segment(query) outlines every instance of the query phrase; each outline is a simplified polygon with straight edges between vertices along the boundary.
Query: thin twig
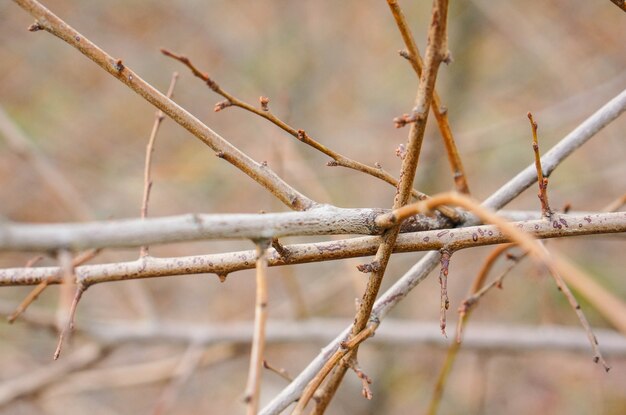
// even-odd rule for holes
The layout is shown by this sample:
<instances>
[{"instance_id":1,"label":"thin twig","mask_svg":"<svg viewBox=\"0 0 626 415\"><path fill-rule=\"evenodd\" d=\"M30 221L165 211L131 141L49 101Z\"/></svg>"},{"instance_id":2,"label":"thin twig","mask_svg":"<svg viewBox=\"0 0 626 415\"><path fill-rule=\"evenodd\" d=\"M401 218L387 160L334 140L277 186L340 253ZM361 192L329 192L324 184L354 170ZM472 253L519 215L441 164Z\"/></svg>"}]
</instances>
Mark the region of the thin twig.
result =
<instances>
[{"instance_id":1,"label":"thin twig","mask_svg":"<svg viewBox=\"0 0 626 415\"><path fill-rule=\"evenodd\" d=\"M260 390L261 375L263 366L265 343L265 333L266 329L268 297L267 288L267 270L268 266L266 252L270 242L269 240L258 240L256 250L257 254L256 267L256 295L255 318L255 324L247 383L244 398L247 409L246 411L248 415L255 415L258 410Z\"/></svg>"},{"instance_id":2,"label":"thin twig","mask_svg":"<svg viewBox=\"0 0 626 415\"><path fill-rule=\"evenodd\" d=\"M24 299L18 306L14 312L7 317L7 321L11 324L35 301L48 285L52 283L56 276L63 278L60 266L55 276L51 276L42 280L37 285ZM72 259L72 267L76 268L93 258L102 250L99 249L90 249L76 256ZM27 264L25 268L30 268L33 264Z\"/></svg>"},{"instance_id":3,"label":"thin twig","mask_svg":"<svg viewBox=\"0 0 626 415\"><path fill-rule=\"evenodd\" d=\"M549 204L547 191L548 183L548 178L544 177L541 164L537 132L538 126L534 120L532 115L529 111L527 115L531 125L532 129L533 141L532 145L535 159L535 164L537 172L538 184L539 189L538 196L541 203L542 215L547 218L550 218L552 214Z\"/></svg>"},{"instance_id":4,"label":"thin twig","mask_svg":"<svg viewBox=\"0 0 626 415\"><path fill-rule=\"evenodd\" d=\"M154 150L154 146L159 128L165 116L161 110L157 110L155 114L155 118L149 139L146 149L144 176L144 187L141 210L140 209L142 219L146 218L148 214L148 206L150 194L153 183L151 176L152 157ZM173 92L178 76L178 72L173 72L166 96L169 100L173 97ZM149 253L149 246L142 246L140 249L140 257L146 257Z\"/></svg>"},{"instance_id":5,"label":"thin twig","mask_svg":"<svg viewBox=\"0 0 626 415\"><path fill-rule=\"evenodd\" d=\"M263 367L275 373L281 377L289 382L291 382L293 379L289 374L284 368L278 368L272 365L266 360L264 358L263 363Z\"/></svg>"},{"instance_id":6,"label":"thin twig","mask_svg":"<svg viewBox=\"0 0 626 415\"><path fill-rule=\"evenodd\" d=\"M110 56L87 38L35 0L15 0L13 1L34 17L37 21L31 27L31 31L44 30L61 39L78 50L97 64L103 69L162 111L180 125L215 151L219 156L239 169L269 191L287 206L294 210L307 210L318 204L299 192L275 174L271 169L256 162L211 129L187 111L168 98L140 77L120 60Z\"/></svg>"},{"instance_id":7,"label":"thin twig","mask_svg":"<svg viewBox=\"0 0 626 415\"><path fill-rule=\"evenodd\" d=\"M626 204L626 193L621 196L610 203L601 210L608 212L613 212L617 211L623 206Z\"/></svg>"},{"instance_id":8,"label":"thin twig","mask_svg":"<svg viewBox=\"0 0 626 415\"><path fill-rule=\"evenodd\" d=\"M166 49L160 49L163 54L180 62L189 68L194 75L204 81L211 90L226 99L215 106L214 111L218 112L230 106L238 107L257 115L269 121L302 142L333 159L326 165L346 167L375 177L397 187L399 181L379 166L373 167L347 157L330 149L313 138L304 130L294 128L273 114L268 107L269 99L265 97L260 97L261 108L258 108L239 99L226 91L206 73L197 68L188 57L174 53ZM445 207L440 212L455 222L460 220L459 214L452 209ZM427 199L427 195L412 188L411 193L418 200Z\"/></svg>"},{"instance_id":9,"label":"thin twig","mask_svg":"<svg viewBox=\"0 0 626 415\"><path fill-rule=\"evenodd\" d=\"M402 162L400 177L393 205L394 210L406 205L409 201L420 154L438 71L440 65L449 55L447 47L447 22L448 0L435 0L433 4L423 71L421 75L416 97L405 155ZM375 271L371 273L350 333L355 336L366 328L384 276L387 265L399 232L400 227L393 227L384 234L374 260L379 265ZM333 374L328 383L333 387L324 389L324 397L317 402L315 413L323 413L332 399L336 390L348 367L345 361ZM346 358L348 362L355 356L358 350L356 349Z\"/></svg>"},{"instance_id":10,"label":"thin twig","mask_svg":"<svg viewBox=\"0 0 626 415\"><path fill-rule=\"evenodd\" d=\"M448 348L444 362L439 372L429 404L427 412L428 415L436 415L438 410L447 380L461 346L460 342L461 338L462 330L466 324L471 314L471 310L463 308L465 300L459 310L459 320L457 326L457 341L452 343ZM512 244L504 244L495 248L485 261L479 272L475 278L469 291L468 297L470 297L480 290L484 283L488 274L496 260L506 251L511 248Z\"/></svg>"},{"instance_id":11,"label":"thin twig","mask_svg":"<svg viewBox=\"0 0 626 415\"><path fill-rule=\"evenodd\" d=\"M441 102L436 90L433 90L433 95L432 110L435 117L445 146L457 191L466 194L470 193L466 175L462 163L448 120L448 111ZM396 0L387 0L389 6L405 44L407 48L406 55L401 55L407 58L419 78L421 77L423 65L419 50L414 39L413 35L402 10Z\"/></svg>"},{"instance_id":12,"label":"thin twig","mask_svg":"<svg viewBox=\"0 0 626 415\"><path fill-rule=\"evenodd\" d=\"M545 174L549 174L570 155L598 133L603 128L622 114L626 109L626 90L624 90L596 111L559 142L541 158ZM424 280L439 263L440 255L438 251L432 251L427 254L380 296L373 309L373 315L382 320ZM273 398L261 411L262 415L277 414L297 399L308 383L321 368L329 355L338 348L345 335L351 329L351 325L324 347L320 353L295 377L294 381ZM530 165L492 194L482 205L495 210L500 209L537 181L535 165Z\"/></svg>"},{"instance_id":13,"label":"thin twig","mask_svg":"<svg viewBox=\"0 0 626 415\"><path fill-rule=\"evenodd\" d=\"M441 266L439 278L440 288L440 326L442 334L447 338L446 329L446 313L449 307L449 301L447 287L448 284L447 281L449 270L449 266L450 260L452 253L446 249L441 250Z\"/></svg>"},{"instance_id":14,"label":"thin twig","mask_svg":"<svg viewBox=\"0 0 626 415\"><path fill-rule=\"evenodd\" d=\"M607 372L609 367L604 360L598 346L596 338L578 304L561 277L567 267L561 265L562 263L552 258L547 252L541 242L537 241L528 234L522 232L509 223L470 199L459 194L450 193L434 197L428 200L405 206L395 210L389 214L382 215L376 220L377 224L392 226L402 220L403 216L408 216L418 213L423 213L432 209L428 204L448 203L463 207L473 212L484 221L498 226L503 233L507 235L538 261L544 265L552 275L558 287L565 295L577 314L581 323L587 332L594 356L594 361L602 364Z\"/></svg>"}]
</instances>

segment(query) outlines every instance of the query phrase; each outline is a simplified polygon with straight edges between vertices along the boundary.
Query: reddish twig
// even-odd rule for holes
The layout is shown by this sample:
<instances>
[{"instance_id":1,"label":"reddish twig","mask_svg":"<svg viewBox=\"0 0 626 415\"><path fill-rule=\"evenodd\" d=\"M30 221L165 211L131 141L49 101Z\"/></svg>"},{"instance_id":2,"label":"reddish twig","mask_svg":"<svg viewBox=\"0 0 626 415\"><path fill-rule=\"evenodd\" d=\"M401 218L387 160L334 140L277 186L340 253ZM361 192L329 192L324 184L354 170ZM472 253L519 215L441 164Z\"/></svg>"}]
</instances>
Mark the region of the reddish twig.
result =
<instances>
[{"instance_id":1,"label":"reddish twig","mask_svg":"<svg viewBox=\"0 0 626 415\"><path fill-rule=\"evenodd\" d=\"M157 110L155 114L155 118L147 146L146 151L144 174L144 187L141 210L140 209L142 219L146 218L148 214L148 206L150 194L152 188L153 182L151 178L151 173L152 157L154 150L154 146L159 128L165 117L164 113L160 110ZM172 76L166 96L170 100L173 95L173 91L179 74L175 71ZM149 253L149 248L147 245L140 248L140 257L146 257Z\"/></svg>"},{"instance_id":2,"label":"reddish twig","mask_svg":"<svg viewBox=\"0 0 626 415\"><path fill-rule=\"evenodd\" d=\"M293 379L289 374L284 368L279 368L275 367L265 360L263 360L263 367L275 373L282 378L289 382L291 382Z\"/></svg>"},{"instance_id":3,"label":"reddish twig","mask_svg":"<svg viewBox=\"0 0 626 415\"><path fill-rule=\"evenodd\" d=\"M542 215L547 218L550 218L552 214L548 201L547 189L548 183L548 178L544 177L541 162L537 133L538 125L533 119L533 115L529 112L527 113L532 129L533 139L533 143L532 145L535 158L535 164L537 172L538 184L539 189L538 196L541 203Z\"/></svg>"}]
</instances>

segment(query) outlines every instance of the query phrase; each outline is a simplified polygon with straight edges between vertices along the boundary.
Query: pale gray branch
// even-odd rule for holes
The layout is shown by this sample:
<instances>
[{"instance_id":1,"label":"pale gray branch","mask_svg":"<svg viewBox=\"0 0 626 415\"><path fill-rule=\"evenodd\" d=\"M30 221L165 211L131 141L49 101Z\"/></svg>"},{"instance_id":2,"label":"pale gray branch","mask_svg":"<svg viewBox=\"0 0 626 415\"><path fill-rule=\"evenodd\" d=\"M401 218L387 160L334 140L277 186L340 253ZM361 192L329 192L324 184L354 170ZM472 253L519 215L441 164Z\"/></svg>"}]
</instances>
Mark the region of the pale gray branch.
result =
<instances>
[{"instance_id":1,"label":"pale gray branch","mask_svg":"<svg viewBox=\"0 0 626 415\"><path fill-rule=\"evenodd\" d=\"M77 283L89 286L97 283L175 275L183 275L209 273L224 275L240 270L254 268L256 257L255 250L228 253L168 258L145 257L129 262L79 266L75 270ZM396 242L394 252L406 252L425 251L445 248L453 251L472 247L503 243L510 241L495 225L483 225L471 227L400 234ZM528 221L513 222L516 226L538 238L550 238L626 232L626 212L572 215L554 215L551 222L543 219ZM303 263L318 262L371 255L376 252L380 238L371 236L316 243L285 245L286 257L282 255L274 249L268 249L268 262L270 266L289 265ZM41 267L27 268L14 268L0 269L0 286L37 284L46 280L52 284L61 282L58 267Z\"/></svg>"}]
</instances>

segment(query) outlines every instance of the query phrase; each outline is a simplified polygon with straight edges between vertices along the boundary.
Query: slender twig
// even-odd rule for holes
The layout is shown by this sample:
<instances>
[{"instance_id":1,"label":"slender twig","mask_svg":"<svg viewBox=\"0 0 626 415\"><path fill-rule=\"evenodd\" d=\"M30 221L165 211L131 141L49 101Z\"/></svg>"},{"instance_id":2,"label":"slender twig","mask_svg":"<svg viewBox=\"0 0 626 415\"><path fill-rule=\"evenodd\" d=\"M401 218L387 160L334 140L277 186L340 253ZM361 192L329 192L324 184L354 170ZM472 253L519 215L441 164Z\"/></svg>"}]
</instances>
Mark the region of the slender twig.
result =
<instances>
[{"instance_id":1,"label":"slender twig","mask_svg":"<svg viewBox=\"0 0 626 415\"><path fill-rule=\"evenodd\" d=\"M259 116L269 121L302 142L330 157L332 161L328 162L328 166L339 166L356 170L380 179L392 185L397 187L399 181L379 166L373 167L347 157L325 146L313 138L304 130L294 128L273 114L268 107L269 99L265 97L260 98L261 109L256 107L237 98L225 90L206 73L197 68L188 57L174 53L166 49L160 49L163 54L180 62L189 68L194 75L204 81L211 90L227 100L217 103L214 110L218 112L228 107L233 106L241 108ZM459 214L452 209L445 207L440 212L457 223L460 219ZM419 200L427 199L428 195L411 188L411 195Z\"/></svg>"},{"instance_id":2,"label":"slender twig","mask_svg":"<svg viewBox=\"0 0 626 415\"><path fill-rule=\"evenodd\" d=\"M63 275L63 284L61 287L61 291L57 316L57 325L60 331L59 337L56 349L53 356L55 361L59 358L65 338L69 337L74 327L74 322L77 306L84 291L85 287L81 284L76 284L76 279L74 271L74 267L71 252L64 250L58 252L59 267Z\"/></svg>"},{"instance_id":3,"label":"slender twig","mask_svg":"<svg viewBox=\"0 0 626 415\"><path fill-rule=\"evenodd\" d=\"M550 218L552 214L549 204L547 191L548 183L548 178L544 176L542 170L537 133L538 125L534 120L530 111L527 115L531 125L533 138L532 146L534 154L539 188L538 197L541 203L542 215L547 218Z\"/></svg>"},{"instance_id":4,"label":"slender twig","mask_svg":"<svg viewBox=\"0 0 626 415\"><path fill-rule=\"evenodd\" d=\"M402 216L408 216L418 213L424 213L431 209L428 204L448 203L463 207L473 212L484 221L497 225L503 233L507 235L538 261L546 267L555 280L558 287L564 294L577 314L581 323L587 332L594 356L594 361L602 364L607 372L610 368L604 360L598 347L597 340L590 327L581 309L561 276L569 268L561 265L562 263L552 258L547 252L541 242L537 241L528 234L522 232L509 223L470 199L459 194L450 193L439 196L397 209L389 214L382 215L376 220L377 224L392 226L402 220Z\"/></svg>"},{"instance_id":5,"label":"slender twig","mask_svg":"<svg viewBox=\"0 0 626 415\"><path fill-rule=\"evenodd\" d=\"M433 4L425 58L424 69L421 75L416 97L405 155L402 162L400 177L393 205L394 210L408 204L418 162L438 71L440 65L449 55L447 47L447 22L448 0L435 0ZM385 271L399 232L400 227L393 227L384 234L374 260L379 266L371 273L351 330L352 337L364 330L368 322L382 282ZM338 379L342 378L349 367L344 360L328 382L334 387L323 390L325 397L318 402L315 412L322 414L331 400L339 384ZM356 349L346 358L348 362L357 353Z\"/></svg>"},{"instance_id":6,"label":"slender twig","mask_svg":"<svg viewBox=\"0 0 626 415\"><path fill-rule=\"evenodd\" d=\"M89 286L96 284L116 281L159 277L173 275L187 275L207 273L214 273L222 276L238 271L254 268L256 254L253 250L217 254L164 258L149 257L129 262L124 262L81 266L74 269L79 282ZM496 225L481 225L472 227L399 234L392 252L411 252L437 250L445 248L457 250L481 246L510 242L510 238L500 232ZM283 247L290 253L286 259L274 249L269 249L267 254L269 266L277 266L328 261L374 255L380 243L380 237L369 236L323 242L288 245ZM554 223L541 219L526 221L510 222L517 228L538 238L568 237L622 232L626 232L626 221L621 212L614 213L565 215L559 215ZM59 284L61 280L58 267L37 267L33 268L10 268L0 269L0 286L36 285L48 280L46 284ZM565 221L568 226L563 225L561 220Z\"/></svg>"},{"instance_id":7,"label":"slender twig","mask_svg":"<svg viewBox=\"0 0 626 415\"><path fill-rule=\"evenodd\" d=\"M354 350L358 345L368 338L372 336L378 327L378 323L374 323L346 341L342 342L341 346L327 361L324 366L316 375L307 386L302 395L297 405L291 415L300 415L303 411L315 392L319 387L326 377L339 362L344 357L350 352Z\"/></svg>"},{"instance_id":8,"label":"slender twig","mask_svg":"<svg viewBox=\"0 0 626 415\"><path fill-rule=\"evenodd\" d=\"M441 250L441 266L439 278L440 288L440 326L442 334L447 338L446 329L446 313L449 307L449 301L447 288L448 284L447 279L448 279L449 267L450 260L452 253L446 249Z\"/></svg>"},{"instance_id":9,"label":"slender twig","mask_svg":"<svg viewBox=\"0 0 626 415\"><path fill-rule=\"evenodd\" d=\"M267 272L268 264L266 254L270 241L266 239L257 241L256 254L257 252L256 269L256 301L255 312L254 333L250 358L248 377L244 398L246 405L248 415L255 415L258 410L260 390L261 376L263 366L264 356L268 298L267 287Z\"/></svg>"},{"instance_id":10,"label":"slender twig","mask_svg":"<svg viewBox=\"0 0 626 415\"><path fill-rule=\"evenodd\" d=\"M88 39L35 0L14 0L18 5L33 16L37 20L29 29L33 31L44 30L61 39L78 50L97 64L103 69L141 96L147 101L162 111L180 125L211 148L222 158L236 167L264 187L291 209L298 210L305 210L315 206L315 202L302 194L285 182L266 166L256 162L184 109L150 85L124 64L122 60L109 55Z\"/></svg>"},{"instance_id":11,"label":"slender twig","mask_svg":"<svg viewBox=\"0 0 626 415\"><path fill-rule=\"evenodd\" d=\"M437 413L448 377L451 371L460 347L462 330L466 324L472 311L464 308L466 301L464 301L459 309L459 320L457 324L457 334L456 341L451 344L448 348L444 362L439 372L429 404L427 412L428 415L434 415ZM512 244L504 244L495 248L485 261L483 265L475 278L469 291L468 297L470 297L480 290L484 283L489 272L496 261L504 252L511 248Z\"/></svg>"},{"instance_id":12,"label":"slender twig","mask_svg":"<svg viewBox=\"0 0 626 415\"><path fill-rule=\"evenodd\" d=\"M557 166L603 128L622 114L626 109L626 89L604 105L579 125L541 158L545 174L550 174ZM440 255L438 251L432 251L427 254L393 284L375 303L372 314L380 320L384 319L388 313L407 297L410 292L424 280L439 263ZM351 329L350 325L339 335L325 346L319 354L295 377L294 381L273 398L271 402L262 409L261 415L277 414L299 397L301 392L320 369L330 354L337 349L344 336ZM535 166L530 165L492 194L482 205L492 209L500 209L533 184L537 178Z\"/></svg>"},{"instance_id":13,"label":"slender twig","mask_svg":"<svg viewBox=\"0 0 626 415\"><path fill-rule=\"evenodd\" d=\"M150 194L153 184L151 176L152 157L154 150L154 146L159 128L165 116L161 110L157 110L155 114L155 118L147 146L146 151L144 174L144 186L142 202L140 213L143 220L148 216L148 206ZM174 88L178 77L178 72L173 72L167 92L166 97L171 100ZM140 249L140 257L146 257L149 253L149 246L142 246Z\"/></svg>"},{"instance_id":14,"label":"slender twig","mask_svg":"<svg viewBox=\"0 0 626 415\"><path fill-rule=\"evenodd\" d=\"M11 324L32 304L45 289L49 285L52 283L56 276L60 276L62 279L61 268L58 268L56 275L52 275L42 280L37 285L24 299L18 306L14 312L7 317L7 321ZM100 249L92 249L75 256L72 260L72 267L76 268L93 258L100 252ZM28 263L25 268L30 268Z\"/></svg>"},{"instance_id":15,"label":"slender twig","mask_svg":"<svg viewBox=\"0 0 626 415\"><path fill-rule=\"evenodd\" d=\"M449 124L447 115L448 111L441 102L436 90L433 90L433 94L432 111L435 117L445 146L457 191L461 193L469 194L469 187L460 156ZM413 35L402 10L396 0L387 0L389 6L407 49L406 56L418 77L421 77L423 65L419 50L414 39Z\"/></svg>"},{"instance_id":16,"label":"slender twig","mask_svg":"<svg viewBox=\"0 0 626 415\"><path fill-rule=\"evenodd\" d=\"M275 373L281 377L289 382L291 382L293 379L289 374L284 368L278 368L270 364L267 360L263 360L263 367Z\"/></svg>"}]
</instances>

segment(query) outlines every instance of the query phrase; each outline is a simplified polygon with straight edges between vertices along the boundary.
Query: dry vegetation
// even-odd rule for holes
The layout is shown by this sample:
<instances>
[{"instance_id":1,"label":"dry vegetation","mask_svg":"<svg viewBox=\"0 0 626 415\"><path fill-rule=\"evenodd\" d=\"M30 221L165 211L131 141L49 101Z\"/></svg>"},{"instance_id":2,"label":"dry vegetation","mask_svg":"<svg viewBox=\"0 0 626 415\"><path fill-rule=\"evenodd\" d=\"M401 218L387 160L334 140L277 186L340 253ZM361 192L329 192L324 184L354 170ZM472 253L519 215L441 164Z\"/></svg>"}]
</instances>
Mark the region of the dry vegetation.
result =
<instances>
[{"instance_id":1,"label":"dry vegetation","mask_svg":"<svg viewBox=\"0 0 626 415\"><path fill-rule=\"evenodd\" d=\"M452 2L377 2L245 2L85 1L72 5L59 1L17 0L0 4L0 286L0 309L12 324L1 324L0 414L72 414L311 413L315 414L622 413L626 410L626 288L623 262L625 159L626 62L624 2Z\"/></svg>"}]
</instances>

